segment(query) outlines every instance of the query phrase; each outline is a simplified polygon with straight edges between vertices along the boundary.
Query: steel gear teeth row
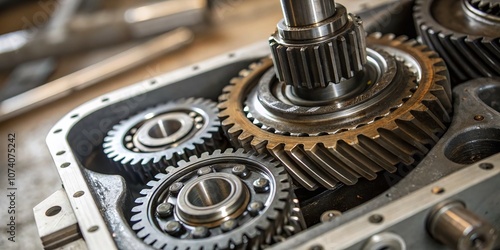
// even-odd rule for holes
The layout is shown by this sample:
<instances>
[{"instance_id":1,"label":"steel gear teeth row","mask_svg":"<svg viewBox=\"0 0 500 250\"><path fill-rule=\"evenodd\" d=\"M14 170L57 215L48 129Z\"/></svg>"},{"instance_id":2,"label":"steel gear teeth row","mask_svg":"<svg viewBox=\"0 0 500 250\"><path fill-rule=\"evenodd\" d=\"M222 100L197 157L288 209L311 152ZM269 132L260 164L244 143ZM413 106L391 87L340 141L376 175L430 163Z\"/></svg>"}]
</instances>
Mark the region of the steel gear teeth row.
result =
<instances>
[{"instance_id":1,"label":"steel gear teeth row","mask_svg":"<svg viewBox=\"0 0 500 250\"><path fill-rule=\"evenodd\" d=\"M417 0L414 9L414 16L418 31L424 43L439 53L447 64L451 74L453 82L457 84L474 78L500 76L500 29L498 28L500 24L500 8L497 1L461 0ZM441 13L447 13L445 16Z\"/></svg>"},{"instance_id":2,"label":"steel gear teeth row","mask_svg":"<svg viewBox=\"0 0 500 250\"><path fill-rule=\"evenodd\" d=\"M179 161L179 168L173 168L166 174L157 174L156 179L146 184L150 187L141 191L142 196L136 200L137 206L132 209L133 215L131 219L132 227L143 241L157 249L257 249L263 246L272 244L276 236L285 236L290 233L296 233L305 226L300 221L301 214L295 204L291 182L284 168L270 157L263 155L258 156L250 152L245 154L242 149L237 150L229 149L224 152L217 150L212 154L204 153L199 157L190 157L189 162Z\"/></svg>"},{"instance_id":3,"label":"steel gear teeth row","mask_svg":"<svg viewBox=\"0 0 500 250\"><path fill-rule=\"evenodd\" d=\"M262 153L268 152L283 163L290 175L299 183L308 189L313 190L319 187L334 188L340 182L350 185L355 184L360 176L371 180L377 177L377 172L384 170L394 172L398 164L414 164L416 156L423 156L435 144L446 129L447 124L450 120L449 114L452 110L450 85L447 78L448 74L443 60L425 46L403 37L395 38L391 35L383 36L376 34L368 37L368 47L379 48L388 52L404 62L399 63L399 73L393 75L394 81L384 88L392 89L391 94L397 93L403 101L400 105L389 110L388 114L378 113L371 122L356 125L357 120L351 120L350 129L339 130L312 134L294 134L281 130L278 135L274 129L263 129L266 124L261 120L257 125L246 115L259 113L264 116L270 109L263 109L243 111L249 95L263 79L267 80L263 76L272 66L271 60L267 59L251 65L249 69L242 71L239 77L232 80L230 85L224 88L223 93L219 98L220 117L224 130L233 143L248 150L252 149ZM289 129L296 129L291 121L300 117L296 112L305 108L304 113L320 112L323 107L308 107L294 106L289 110L285 110L285 115L290 114L292 118L281 123L290 124ZM305 116L306 122L296 123L296 127L306 126L315 127L321 126L321 121L315 122L313 118ZM381 87L378 83L368 81L368 92ZM409 96L399 88L407 88L412 81L414 85L409 87L413 93ZM382 102L370 104L373 107L388 105ZM321 117L328 120L328 113L321 113ZM269 119L278 119L271 114ZM406 76L414 80L404 80ZM352 104L358 108L362 104ZM365 103L371 103L368 98ZM409 66L404 68L403 63ZM416 72L414 76L410 71Z\"/></svg>"},{"instance_id":4,"label":"steel gear teeth row","mask_svg":"<svg viewBox=\"0 0 500 250\"><path fill-rule=\"evenodd\" d=\"M199 155L203 152L212 151L218 148L224 148L225 145L217 113L216 103L206 99L189 98L177 100L148 109L120 122L109 131L103 143L104 153L120 168L131 174L132 178L136 178L145 183L158 173L163 172L168 165L177 166L178 160L187 160L189 156Z\"/></svg>"},{"instance_id":5,"label":"steel gear teeth row","mask_svg":"<svg viewBox=\"0 0 500 250\"><path fill-rule=\"evenodd\" d=\"M473 7L486 14L500 17L500 1L496 0L469 0L470 3Z\"/></svg>"},{"instance_id":6,"label":"steel gear teeth row","mask_svg":"<svg viewBox=\"0 0 500 250\"><path fill-rule=\"evenodd\" d=\"M308 44L296 44L280 42L276 34L270 38L270 45L279 79L288 83L292 83L296 87L305 88L309 89L328 86L331 83L337 83L344 79L352 78L356 72L362 70L366 62L365 43L365 34L362 25L362 21L357 17L351 14L348 19L352 23L349 31L345 31L341 34L329 38L325 41Z\"/></svg>"}]
</instances>

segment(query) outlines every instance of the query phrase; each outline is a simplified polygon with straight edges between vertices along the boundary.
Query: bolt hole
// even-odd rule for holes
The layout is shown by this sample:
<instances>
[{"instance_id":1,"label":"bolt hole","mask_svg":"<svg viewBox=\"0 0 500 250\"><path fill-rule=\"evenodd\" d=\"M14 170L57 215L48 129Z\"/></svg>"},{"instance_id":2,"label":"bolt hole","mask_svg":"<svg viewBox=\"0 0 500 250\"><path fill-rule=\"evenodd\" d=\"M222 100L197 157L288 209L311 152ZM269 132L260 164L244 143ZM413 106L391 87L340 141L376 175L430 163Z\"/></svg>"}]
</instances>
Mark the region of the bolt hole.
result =
<instances>
[{"instance_id":1,"label":"bolt hole","mask_svg":"<svg viewBox=\"0 0 500 250\"><path fill-rule=\"evenodd\" d=\"M45 215L49 217L57 215L62 209L60 206L54 206L50 208L45 212Z\"/></svg>"},{"instance_id":2,"label":"bolt hole","mask_svg":"<svg viewBox=\"0 0 500 250\"><path fill-rule=\"evenodd\" d=\"M369 217L369 222L374 224L378 224L383 222L384 218L383 216L378 214L374 214Z\"/></svg>"},{"instance_id":3,"label":"bolt hole","mask_svg":"<svg viewBox=\"0 0 500 250\"><path fill-rule=\"evenodd\" d=\"M449 142L444 151L446 157L452 161L459 164L468 165L478 162L488 157L500 152L500 129L496 128L486 128L482 129L477 129L458 134Z\"/></svg>"},{"instance_id":4,"label":"bolt hole","mask_svg":"<svg viewBox=\"0 0 500 250\"><path fill-rule=\"evenodd\" d=\"M58 156L62 155L66 153L67 152L63 150L56 153L57 157Z\"/></svg>"},{"instance_id":5,"label":"bolt hole","mask_svg":"<svg viewBox=\"0 0 500 250\"><path fill-rule=\"evenodd\" d=\"M445 189L442 187L441 187L435 186L437 187L433 187L431 191L432 191L433 194L441 194L445 192Z\"/></svg>"},{"instance_id":6,"label":"bolt hole","mask_svg":"<svg viewBox=\"0 0 500 250\"><path fill-rule=\"evenodd\" d=\"M57 129L52 133L57 134L59 133L62 132L62 129Z\"/></svg>"},{"instance_id":7,"label":"bolt hole","mask_svg":"<svg viewBox=\"0 0 500 250\"><path fill-rule=\"evenodd\" d=\"M109 98L106 97L101 99L102 102L105 102L109 101Z\"/></svg>"},{"instance_id":8,"label":"bolt hole","mask_svg":"<svg viewBox=\"0 0 500 250\"><path fill-rule=\"evenodd\" d=\"M235 57L235 53L232 53L228 54L228 57L231 58Z\"/></svg>"},{"instance_id":9,"label":"bolt hole","mask_svg":"<svg viewBox=\"0 0 500 250\"><path fill-rule=\"evenodd\" d=\"M77 114L75 114L70 117L71 118L76 118L80 115Z\"/></svg>"},{"instance_id":10,"label":"bolt hole","mask_svg":"<svg viewBox=\"0 0 500 250\"><path fill-rule=\"evenodd\" d=\"M92 232L90 233L95 232L100 228L98 226L93 226L89 228L88 231L88 232Z\"/></svg>"},{"instance_id":11,"label":"bolt hole","mask_svg":"<svg viewBox=\"0 0 500 250\"><path fill-rule=\"evenodd\" d=\"M199 66L193 66L193 70L198 70L199 68Z\"/></svg>"},{"instance_id":12,"label":"bolt hole","mask_svg":"<svg viewBox=\"0 0 500 250\"><path fill-rule=\"evenodd\" d=\"M474 120L479 121L483 121L484 120L484 116L480 115L476 115L475 117L474 115Z\"/></svg>"},{"instance_id":13,"label":"bolt hole","mask_svg":"<svg viewBox=\"0 0 500 250\"><path fill-rule=\"evenodd\" d=\"M84 191L78 191L74 193L73 196L75 198L76 198L80 197L84 195Z\"/></svg>"},{"instance_id":14,"label":"bolt hole","mask_svg":"<svg viewBox=\"0 0 500 250\"><path fill-rule=\"evenodd\" d=\"M158 82L155 80L151 80L150 83L152 85L156 84Z\"/></svg>"},{"instance_id":15,"label":"bolt hole","mask_svg":"<svg viewBox=\"0 0 500 250\"><path fill-rule=\"evenodd\" d=\"M71 165L69 162L67 162L63 163L60 167L62 168L66 168Z\"/></svg>"},{"instance_id":16,"label":"bolt hole","mask_svg":"<svg viewBox=\"0 0 500 250\"><path fill-rule=\"evenodd\" d=\"M309 250L324 250L324 247L320 245L315 245L311 247L310 246Z\"/></svg>"},{"instance_id":17,"label":"bolt hole","mask_svg":"<svg viewBox=\"0 0 500 250\"><path fill-rule=\"evenodd\" d=\"M494 165L490 163L481 163L479 166L480 168L486 170L490 170L494 168Z\"/></svg>"}]
</instances>

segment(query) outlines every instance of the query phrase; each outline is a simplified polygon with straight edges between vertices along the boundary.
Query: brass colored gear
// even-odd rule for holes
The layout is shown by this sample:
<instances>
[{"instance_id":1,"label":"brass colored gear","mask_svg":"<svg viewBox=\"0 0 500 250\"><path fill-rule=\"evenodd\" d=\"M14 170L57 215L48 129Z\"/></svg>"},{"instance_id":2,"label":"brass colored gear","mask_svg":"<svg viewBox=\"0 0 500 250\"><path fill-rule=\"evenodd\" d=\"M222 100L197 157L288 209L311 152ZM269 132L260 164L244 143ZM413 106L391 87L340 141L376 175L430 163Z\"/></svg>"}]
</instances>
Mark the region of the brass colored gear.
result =
<instances>
[{"instance_id":1,"label":"brass colored gear","mask_svg":"<svg viewBox=\"0 0 500 250\"><path fill-rule=\"evenodd\" d=\"M272 118L274 114L261 107L255 110L245 109L250 94L262 80L264 75L273 65L271 60L267 58L251 65L249 69L240 72L240 76L232 80L219 98L219 115L224 130L234 145L264 153L269 153L282 162L291 176L300 184L309 190L313 190L321 186L332 189L340 183L354 185L360 177L372 180L376 178L376 173L385 170L392 172L397 170L397 165L402 164L409 165L414 163L417 157L424 156L446 130L452 108L451 101L451 93L446 66L441 58L427 47L405 37L396 38L392 35L383 36L376 34L368 37L368 47L377 50L384 50L398 59L398 72L386 87L389 98L383 98L380 107L392 101L390 113L373 114L376 118L368 122L357 122L366 120L366 116L371 116L367 109L384 110L377 107L378 98L371 97L353 105L346 110L353 109L359 119L351 119L349 113L343 117L351 120L347 129L302 134L269 129L263 121L255 122L251 114L267 115ZM306 107L296 106L286 112L297 119L297 127L305 126L316 127L347 109L342 109L320 114L317 122L305 116L307 112L301 114L293 112ZM368 82L365 90L357 98L366 92L382 86L378 77L376 82ZM414 86L409 88L412 93L409 97L406 91L412 82ZM317 107L307 107L309 111L318 111ZM392 98L396 93L400 99ZM338 102L327 104L333 106ZM290 130L297 129L290 126Z\"/></svg>"}]
</instances>

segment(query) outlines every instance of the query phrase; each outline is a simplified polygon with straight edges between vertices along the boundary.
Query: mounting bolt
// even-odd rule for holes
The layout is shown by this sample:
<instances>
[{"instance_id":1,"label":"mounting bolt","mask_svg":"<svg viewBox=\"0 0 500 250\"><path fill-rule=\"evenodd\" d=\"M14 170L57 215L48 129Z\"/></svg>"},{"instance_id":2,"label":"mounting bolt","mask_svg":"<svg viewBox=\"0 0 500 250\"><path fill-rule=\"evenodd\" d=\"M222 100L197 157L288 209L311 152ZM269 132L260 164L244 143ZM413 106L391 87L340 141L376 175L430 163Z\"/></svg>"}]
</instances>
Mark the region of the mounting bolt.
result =
<instances>
[{"instance_id":1,"label":"mounting bolt","mask_svg":"<svg viewBox=\"0 0 500 250\"><path fill-rule=\"evenodd\" d=\"M164 229L167 234L174 236L178 236L182 234L184 229L183 225L180 222L176 221L170 221L165 225Z\"/></svg>"},{"instance_id":2,"label":"mounting bolt","mask_svg":"<svg viewBox=\"0 0 500 250\"><path fill-rule=\"evenodd\" d=\"M174 206L172 204L168 203L160 203L156 208L156 215L161 218L166 218L172 215L173 213Z\"/></svg>"},{"instance_id":3,"label":"mounting bolt","mask_svg":"<svg viewBox=\"0 0 500 250\"><path fill-rule=\"evenodd\" d=\"M179 193L182 188L183 188L184 184L180 182L176 182L172 184L169 188L170 193L175 196L176 195Z\"/></svg>"},{"instance_id":4,"label":"mounting bolt","mask_svg":"<svg viewBox=\"0 0 500 250\"><path fill-rule=\"evenodd\" d=\"M242 164L237 164L239 165L235 165L232 169L232 173L235 175L239 176L240 178L244 178L248 176L249 172L246 166Z\"/></svg>"},{"instance_id":5,"label":"mounting bolt","mask_svg":"<svg viewBox=\"0 0 500 250\"><path fill-rule=\"evenodd\" d=\"M256 202L252 202L248 205L247 209L250 215L254 217L258 215L260 211L264 208L264 204L263 203L259 201L254 201Z\"/></svg>"},{"instance_id":6,"label":"mounting bolt","mask_svg":"<svg viewBox=\"0 0 500 250\"><path fill-rule=\"evenodd\" d=\"M195 227L192 231L192 234L193 238L198 239L202 238L206 238L209 234L209 232L208 228L201 226L197 226L199 227Z\"/></svg>"},{"instance_id":7,"label":"mounting bolt","mask_svg":"<svg viewBox=\"0 0 500 250\"><path fill-rule=\"evenodd\" d=\"M228 232L236 228L237 226L237 222L235 220L231 219L229 219L221 224L220 227L223 232Z\"/></svg>"},{"instance_id":8,"label":"mounting bolt","mask_svg":"<svg viewBox=\"0 0 500 250\"><path fill-rule=\"evenodd\" d=\"M212 168L210 167L203 167L199 169L198 168L197 175L200 176L206 175L212 173Z\"/></svg>"},{"instance_id":9,"label":"mounting bolt","mask_svg":"<svg viewBox=\"0 0 500 250\"><path fill-rule=\"evenodd\" d=\"M321 222L328 222L332 221L336 218L342 215L342 213L340 211L336 210L331 210L323 213L320 218Z\"/></svg>"},{"instance_id":10,"label":"mounting bolt","mask_svg":"<svg viewBox=\"0 0 500 250\"><path fill-rule=\"evenodd\" d=\"M254 190L259 193L269 192L269 185L270 184L268 179L264 178L261 177L261 178L256 179L253 183Z\"/></svg>"}]
</instances>

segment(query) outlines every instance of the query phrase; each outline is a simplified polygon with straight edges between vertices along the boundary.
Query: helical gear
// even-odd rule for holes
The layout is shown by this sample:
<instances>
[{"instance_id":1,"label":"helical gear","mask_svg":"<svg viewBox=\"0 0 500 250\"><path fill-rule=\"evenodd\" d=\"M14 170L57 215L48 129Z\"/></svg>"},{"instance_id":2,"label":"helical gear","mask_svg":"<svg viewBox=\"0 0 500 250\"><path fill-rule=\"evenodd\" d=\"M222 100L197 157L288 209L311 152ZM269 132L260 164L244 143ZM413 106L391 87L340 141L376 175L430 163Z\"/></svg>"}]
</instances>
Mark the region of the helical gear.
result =
<instances>
[{"instance_id":1,"label":"helical gear","mask_svg":"<svg viewBox=\"0 0 500 250\"><path fill-rule=\"evenodd\" d=\"M497 28L500 23L500 6L498 1L493 0L417 0L414 9L414 16L418 31L424 43L439 53L441 57L445 60L449 69L453 83L457 84L474 78L500 76L500 29ZM445 16L441 13L447 13Z\"/></svg>"},{"instance_id":2,"label":"helical gear","mask_svg":"<svg viewBox=\"0 0 500 250\"><path fill-rule=\"evenodd\" d=\"M108 132L103 144L104 152L110 160L133 177L145 182L149 180L156 174L162 172L168 165L177 166L177 161L209 151L225 147L224 141L217 113L216 103L207 99L197 98L189 98L169 102L143 111L117 124Z\"/></svg>"},{"instance_id":3,"label":"helical gear","mask_svg":"<svg viewBox=\"0 0 500 250\"><path fill-rule=\"evenodd\" d=\"M305 224L296 217L301 217L295 202L291 182L284 168L270 157L263 155L258 156L250 152L246 153L241 149L235 151L229 149L224 152L217 150L212 154L204 153L199 157L190 157L189 162L179 161L179 168L169 168L168 174L159 174L147 184L149 187L141 191L141 197L136 200L136 206L131 210L135 215L131 216L132 228L143 241L157 249L256 249L272 244L276 236L284 236L298 232Z\"/></svg>"},{"instance_id":4,"label":"helical gear","mask_svg":"<svg viewBox=\"0 0 500 250\"><path fill-rule=\"evenodd\" d=\"M404 37L395 38L391 35L382 36L377 34L368 37L368 46L376 56L368 57L370 62L378 58L384 58L383 54L387 52L398 58L396 62L392 59L386 61L389 66L374 80L362 78L357 80L365 80L365 89L361 94L319 105L298 105L292 100L284 98L279 86L277 91L266 91L267 82L279 82L273 74L271 60L265 59L245 70L226 87L219 99L220 118L225 132L233 144L263 153L268 152L281 161L291 176L300 184L308 189L313 190L319 187L334 188L340 183L354 185L360 177L372 180L376 177L376 173L383 170L394 172L398 164L410 165L414 163L416 158L425 155L444 132L450 119L449 114L452 110L450 89L447 70L442 59L426 47ZM256 91L262 91L256 99L252 97ZM265 120L256 119L257 115ZM270 102L261 102L275 98ZM340 126L335 125L341 120Z\"/></svg>"}]
</instances>

